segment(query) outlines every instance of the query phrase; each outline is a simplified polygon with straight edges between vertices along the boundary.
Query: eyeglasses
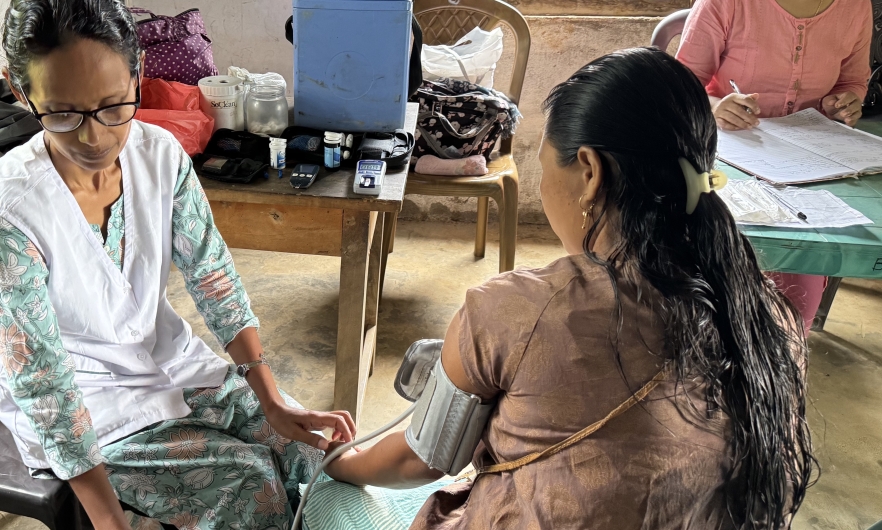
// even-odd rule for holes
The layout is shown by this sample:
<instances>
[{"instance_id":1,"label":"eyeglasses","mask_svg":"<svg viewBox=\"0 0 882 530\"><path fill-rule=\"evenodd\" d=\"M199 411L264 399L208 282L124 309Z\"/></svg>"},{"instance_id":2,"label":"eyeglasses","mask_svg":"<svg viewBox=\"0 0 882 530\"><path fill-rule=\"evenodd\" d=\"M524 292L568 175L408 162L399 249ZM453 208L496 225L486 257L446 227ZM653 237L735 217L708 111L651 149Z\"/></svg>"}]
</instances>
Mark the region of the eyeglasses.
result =
<instances>
[{"instance_id":1,"label":"eyeglasses","mask_svg":"<svg viewBox=\"0 0 882 530\"><path fill-rule=\"evenodd\" d=\"M47 131L55 133L65 133L74 131L81 126L86 117L91 117L104 126L112 127L123 125L133 120L141 102L140 79L138 78L136 89L136 101L111 105L90 111L67 111L44 113L39 113L31 101L19 85L19 90L26 100L32 113Z\"/></svg>"}]
</instances>

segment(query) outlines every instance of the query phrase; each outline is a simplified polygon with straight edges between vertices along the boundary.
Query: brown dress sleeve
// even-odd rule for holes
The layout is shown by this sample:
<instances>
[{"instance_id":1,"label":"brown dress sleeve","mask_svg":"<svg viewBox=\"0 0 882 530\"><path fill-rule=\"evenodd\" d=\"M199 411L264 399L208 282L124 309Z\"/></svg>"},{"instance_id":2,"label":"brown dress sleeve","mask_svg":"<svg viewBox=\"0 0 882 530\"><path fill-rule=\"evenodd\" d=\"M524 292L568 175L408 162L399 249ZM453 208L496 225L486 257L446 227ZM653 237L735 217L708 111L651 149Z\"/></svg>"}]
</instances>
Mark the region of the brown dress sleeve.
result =
<instances>
[{"instance_id":1,"label":"brown dress sleeve","mask_svg":"<svg viewBox=\"0 0 882 530\"><path fill-rule=\"evenodd\" d=\"M459 342L460 354L465 373L482 398L491 398L509 389L531 338L539 317L554 293L551 285L528 270L510 272L496 277L482 285L468 290L465 302L458 314L460 329Z\"/></svg>"}]
</instances>

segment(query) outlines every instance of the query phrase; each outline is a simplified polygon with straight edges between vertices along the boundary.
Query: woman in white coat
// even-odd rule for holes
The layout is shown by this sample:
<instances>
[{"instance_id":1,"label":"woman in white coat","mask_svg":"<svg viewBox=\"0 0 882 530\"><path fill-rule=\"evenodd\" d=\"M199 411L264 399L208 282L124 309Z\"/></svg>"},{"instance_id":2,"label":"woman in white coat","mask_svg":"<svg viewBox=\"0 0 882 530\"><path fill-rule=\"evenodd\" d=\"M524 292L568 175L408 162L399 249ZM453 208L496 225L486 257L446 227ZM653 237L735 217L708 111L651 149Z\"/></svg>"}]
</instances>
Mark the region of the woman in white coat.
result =
<instances>
[{"instance_id":1,"label":"woman in white coat","mask_svg":"<svg viewBox=\"0 0 882 530\"><path fill-rule=\"evenodd\" d=\"M0 159L0 361L0 420L13 432L25 464L68 480L97 529L130 528L116 497L151 517L181 528L285 528L299 483L310 476L329 441L309 431L334 429L333 439L351 440L355 427L347 412L307 412L277 389L257 336L257 322L225 244L215 228L207 201L189 159L175 139L164 130L132 120L140 102L141 53L135 23L120 0L13 0L6 16L2 43L9 63L3 73L17 97L40 121L45 131ZM239 369L214 354L171 307L164 294L172 262L179 268L202 316Z\"/></svg>"}]
</instances>

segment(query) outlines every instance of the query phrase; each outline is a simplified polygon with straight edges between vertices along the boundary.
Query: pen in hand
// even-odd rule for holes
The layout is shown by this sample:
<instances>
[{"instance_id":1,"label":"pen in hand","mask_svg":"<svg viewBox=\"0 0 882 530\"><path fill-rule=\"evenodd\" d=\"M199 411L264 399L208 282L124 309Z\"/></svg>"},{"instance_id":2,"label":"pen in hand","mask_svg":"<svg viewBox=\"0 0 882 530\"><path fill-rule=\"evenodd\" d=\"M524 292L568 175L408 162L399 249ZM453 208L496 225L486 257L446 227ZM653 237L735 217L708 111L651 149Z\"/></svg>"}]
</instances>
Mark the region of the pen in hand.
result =
<instances>
[{"instance_id":1,"label":"pen in hand","mask_svg":"<svg viewBox=\"0 0 882 530\"><path fill-rule=\"evenodd\" d=\"M734 80L729 79L729 83L734 92L739 95L743 95ZM748 114L752 114L752 112L750 108L745 106L744 108Z\"/></svg>"}]
</instances>

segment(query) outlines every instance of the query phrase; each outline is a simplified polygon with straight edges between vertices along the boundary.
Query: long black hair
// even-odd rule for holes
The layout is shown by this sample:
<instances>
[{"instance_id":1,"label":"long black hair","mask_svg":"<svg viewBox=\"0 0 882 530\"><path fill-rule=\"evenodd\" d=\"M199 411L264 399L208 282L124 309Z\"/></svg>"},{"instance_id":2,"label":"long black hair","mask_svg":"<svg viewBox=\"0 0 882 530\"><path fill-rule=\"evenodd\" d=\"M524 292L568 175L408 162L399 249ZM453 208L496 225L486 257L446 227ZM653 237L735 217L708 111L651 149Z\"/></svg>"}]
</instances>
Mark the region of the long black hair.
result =
<instances>
[{"instance_id":1,"label":"long black hair","mask_svg":"<svg viewBox=\"0 0 882 530\"><path fill-rule=\"evenodd\" d=\"M686 183L678 158L686 158L699 173L713 169L718 134L706 93L694 74L666 53L650 47L620 51L594 60L552 91L546 102L546 139L559 153L558 165L572 165L582 145L600 151L605 171L602 205L585 240L585 253L606 267L616 289L616 268L627 262L663 296L661 310L665 325L665 354L672 359L678 382L701 380L706 384L708 403L728 413L733 427L735 462L729 484L729 513L741 527L775 529L784 527L801 504L814 467L809 430L805 420L807 350L798 311L762 274L750 242L740 233L726 205L715 193L703 194L693 214L686 215ZM613 223L619 245L607 261L589 252L588 243L605 215Z\"/></svg>"},{"instance_id":2,"label":"long black hair","mask_svg":"<svg viewBox=\"0 0 882 530\"><path fill-rule=\"evenodd\" d=\"M44 56L78 38L90 39L107 45L126 60L132 76L137 75L141 53L136 24L131 14L121 0L12 0L6 13L3 34L3 47L8 62L7 66L12 82L26 91L30 88L28 69L33 60Z\"/></svg>"}]
</instances>

